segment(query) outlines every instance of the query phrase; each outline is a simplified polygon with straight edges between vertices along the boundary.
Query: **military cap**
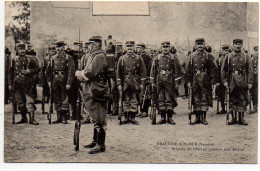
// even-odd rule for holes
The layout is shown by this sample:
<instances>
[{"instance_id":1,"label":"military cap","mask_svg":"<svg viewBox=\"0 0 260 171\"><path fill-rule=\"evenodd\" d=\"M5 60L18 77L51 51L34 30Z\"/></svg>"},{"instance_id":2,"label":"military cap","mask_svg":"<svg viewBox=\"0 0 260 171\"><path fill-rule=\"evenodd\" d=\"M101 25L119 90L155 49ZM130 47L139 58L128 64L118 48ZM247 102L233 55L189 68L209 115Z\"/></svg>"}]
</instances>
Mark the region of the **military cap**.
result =
<instances>
[{"instance_id":1,"label":"military cap","mask_svg":"<svg viewBox=\"0 0 260 171\"><path fill-rule=\"evenodd\" d=\"M20 42L16 44L17 49L18 47L21 48L25 49L26 48L25 43L22 43Z\"/></svg>"},{"instance_id":2,"label":"military cap","mask_svg":"<svg viewBox=\"0 0 260 171\"><path fill-rule=\"evenodd\" d=\"M108 39L112 39L112 35L110 35L109 34Z\"/></svg>"},{"instance_id":3,"label":"military cap","mask_svg":"<svg viewBox=\"0 0 260 171\"><path fill-rule=\"evenodd\" d=\"M201 43L205 43L205 39L203 38L197 38L195 41L196 44Z\"/></svg>"},{"instance_id":4,"label":"military cap","mask_svg":"<svg viewBox=\"0 0 260 171\"><path fill-rule=\"evenodd\" d=\"M87 48L89 44L94 43L94 41L87 41L86 43L85 41L83 48Z\"/></svg>"},{"instance_id":5,"label":"military cap","mask_svg":"<svg viewBox=\"0 0 260 171\"><path fill-rule=\"evenodd\" d=\"M82 47L83 43L82 41L77 41L77 40L73 42L73 45L81 45Z\"/></svg>"},{"instance_id":6,"label":"military cap","mask_svg":"<svg viewBox=\"0 0 260 171\"><path fill-rule=\"evenodd\" d=\"M60 47L65 45L64 41L59 41L55 43L56 45L56 47Z\"/></svg>"},{"instance_id":7,"label":"military cap","mask_svg":"<svg viewBox=\"0 0 260 171\"><path fill-rule=\"evenodd\" d=\"M161 46L170 46L170 42L169 41L165 41L161 43Z\"/></svg>"},{"instance_id":8,"label":"military cap","mask_svg":"<svg viewBox=\"0 0 260 171\"><path fill-rule=\"evenodd\" d=\"M102 43L102 37L100 36L93 36L88 40L91 41L101 43Z\"/></svg>"},{"instance_id":9,"label":"military cap","mask_svg":"<svg viewBox=\"0 0 260 171\"><path fill-rule=\"evenodd\" d=\"M212 51L212 47L211 46L207 46L205 50L207 51L205 52L211 53Z\"/></svg>"},{"instance_id":10,"label":"military cap","mask_svg":"<svg viewBox=\"0 0 260 171\"><path fill-rule=\"evenodd\" d=\"M122 42L116 42L116 44L114 45L118 46L122 46Z\"/></svg>"},{"instance_id":11,"label":"military cap","mask_svg":"<svg viewBox=\"0 0 260 171\"><path fill-rule=\"evenodd\" d=\"M124 44L129 45L133 45L134 46L135 45L135 41L126 41L126 43Z\"/></svg>"},{"instance_id":12,"label":"military cap","mask_svg":"<svg viewBox=\"0 0 260 171\"><path fill-rule=\"evenodd\" d=\"M146 47L144 43L140 43L135 46L139 47L137 46L145 48Z\"/></svg>"},{"instance_id":13,"label":"military cap","mask_svg":"<svg viewBox=\"0 0 260 171\"><path fill-rule=\"evenodd\" d=\"M254 49L254 51L257 51L258 50L258 46L255 46Z\"/></svg>"},{"instance_id":14,"label":"military cap","mask_svg":"<svg viewBox=\"0 0 260 171\"><path fill-rule=\"evenodd\" d=\"M222 46L222 50L228 50L229 49L229 45L225 44L223 45Z\"/></svg>"},{"instance_id":15,"label":"military cap","mask_svg":"<svg viewBox=\"0 0 260 171\"><path fill-rule=\"evenodd\" d=\"M233 44L238 43L239 43L243 44L243 40L241 39L234 39L233 42Z\"/></svg>"},{"instance_id":16,"label":"military cap","mask_svg":"<svg viewBox=\"0 0 260 171\"><path fill-rule=\"evenodd\" d=\"M49 50L54 49L55 49L56 45L55 47L55 44L50 44L48 48Z\"/></svg>"}]
</instances>

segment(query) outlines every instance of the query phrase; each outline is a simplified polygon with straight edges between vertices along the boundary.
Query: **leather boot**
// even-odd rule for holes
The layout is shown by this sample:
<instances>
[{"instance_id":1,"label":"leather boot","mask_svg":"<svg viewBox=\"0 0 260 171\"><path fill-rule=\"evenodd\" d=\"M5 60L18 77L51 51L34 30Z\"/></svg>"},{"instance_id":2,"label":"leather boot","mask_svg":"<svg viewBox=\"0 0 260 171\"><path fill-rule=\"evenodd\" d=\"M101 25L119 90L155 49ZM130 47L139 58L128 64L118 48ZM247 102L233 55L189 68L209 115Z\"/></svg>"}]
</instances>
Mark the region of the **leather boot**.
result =
<instances>
[{"instance_id":1,"label":"leather boot","mask_svg":"<svg viewBox=\"0 0 260 171\"><path fill-rule=\"evenodd\" d=\"M39 123L35 120L34 116L34 112L30 112L29 115L30 119L29 124L35 125L39 125Z\"/></svg>"},{"instance_id":2,"label":"leather boot","mask_svg":"<svg viewBox=\"0 0 260 171\"><path fill-rule=\"evenodd\" d=\"M172 125L175 125L176 124L172 118L173 112L174 111L170 110L167 112L167 122Z\"/></svg>"},{"instance_id":3,"label":"leather boot","mask_svg":"<svg viewBox=\"0 0 260 171\"><path fill-rule=\"evenodd\" d=\"M206 116L207 112L202 112L203 118L202 124L207 125L208 125L208 122L206 120Z\"/></svg>"},{"instance_id":4,"label":"leather boot","mask_svg":"<svg viewBox=\"0 0 260 171\"><path fill-rule=\"evenodd\" d=\"M131 121L130 121L132 124L139 125L139 122L135 120L135 117L136 113L134 112L132 112L130 113L131 117Z\"/></svg>"},{"instance_id":5,"label":"leather boot","mask_svg":"<svg viewBox=\"0 0 260 171\"><path fill-rule=\"evenodd\" d=\"M130 112L125 112L125 114L124 112L125 118L122 122L122 124L125 124L129 122L129 116Z\"/></svg>"},{"instance_id":6,"label":"leather boot","mask_svg":"<svg viewBox=\"0 0 260 171\"><path fill-rule=\"evenodd\" d=\"M28 118L27 120L26 112L25 111L21 111L21 115L22 119L15 124L19 124L28 123Z\"/></svg>"},{"instance_id":7,"label":"leather boot","mask_svg":"<svg viewBox=\"0 0 260 171\"><path fill-rule=\"evenodd\" d=\"M83 145L84 148L92 148L96 146L97 140L97 134L98 136L97 130L98 129L94 128L93 138L92 142L86 145Z\"/></svg>"},{"instance_id":8,"label":"leather boot","mask_svg":"<svg viewBox=\"0 0 260 171\"><path fill-rule=\"evenodd\" d=\"M228 125L232 125L237 124L237 119L235 115L236 115L235 112L236 111L233 111L231 112L232 118L230 122L228 122Z\"/></svg>"},{"instance_id":9,"label":"leather boot","mask_svg":"<svg viewBox=\"0 0 260 171\"><path fill-rule=\"evenodd\" d=\"M63 125L64 124L68 124L67 119L67 111L63 111L61 112L62 120Z\"/></svg>"},{"instance_id":10,"label":"leather boot","mask_svg":"<svg viewBox=\"0 0 260 171\"><path fill-rule=\"evenodd\" d=\"M166 122L166 111L161 111L161 119L156 123L160 125L161 124L165 124Z\"/></svg>"},{"instance_id":11,"label":"leather boot","mask_svg":"<svg viewBox=\"0 0 260 171\"><path fill-rule=\"evenodd\" d=\"M244 112L239 112L239 117L238 124L243 125L248 125L248 124L244 119Z\"/></svg>"},{"instance_id":12,"label":"leather boot","mask_svg":"<svg viewBox=\"0 0 260 171\"><path fill-rule=\"evenodd\" d=\"M97 133L98 137L97 135L97 141L96 146L90 149L89 154L95 154L100 152L104 152L105 150L105 138L106 134L104 130L103 129L102 127L100 130L101 131Z\"/></svg>"},{"instance_id":13,"label":"leather boot","mask_svg":"<svg viewBox=\"0 0 260 171\"><path fill-rule=\"evenodd\" d=\"M61 112L62 111L57 111L57 120L52 122L52 124L55 124L62 123Z\"/></svg>"},{"instance_id":14,"label":"leather boot","mask_svg":"<svg viewBox=\"0 0 260 171\"><path fill-rule=\"evenodd\" d=\"M196 111L195 110L196 116L196 117L195 121L191 123L191 125L195 125L201 123L200 117L200 113Z\"/></svg>"}]
</instances>

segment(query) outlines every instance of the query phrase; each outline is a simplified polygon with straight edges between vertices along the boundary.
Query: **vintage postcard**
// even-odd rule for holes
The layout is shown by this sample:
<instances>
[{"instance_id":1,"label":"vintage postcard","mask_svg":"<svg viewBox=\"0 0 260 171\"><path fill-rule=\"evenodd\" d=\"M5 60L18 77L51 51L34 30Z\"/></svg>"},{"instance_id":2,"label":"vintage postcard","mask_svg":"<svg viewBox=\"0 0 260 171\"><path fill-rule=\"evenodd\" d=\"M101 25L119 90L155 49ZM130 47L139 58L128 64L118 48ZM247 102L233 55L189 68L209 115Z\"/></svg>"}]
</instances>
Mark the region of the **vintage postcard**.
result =
<instances>
[{"instance_id":1,"label":"vintage postcard","mask_svg":"<svg viewBox=\"0 0 260 171\"><path fill-rule=\"evenodd\" d=\"M5 1L5 37L4 118L4 163L78 162L87 163L185 163L258 164L258 84L259 2L203 2L105 1Z\"/></svg>"}]
</instances>

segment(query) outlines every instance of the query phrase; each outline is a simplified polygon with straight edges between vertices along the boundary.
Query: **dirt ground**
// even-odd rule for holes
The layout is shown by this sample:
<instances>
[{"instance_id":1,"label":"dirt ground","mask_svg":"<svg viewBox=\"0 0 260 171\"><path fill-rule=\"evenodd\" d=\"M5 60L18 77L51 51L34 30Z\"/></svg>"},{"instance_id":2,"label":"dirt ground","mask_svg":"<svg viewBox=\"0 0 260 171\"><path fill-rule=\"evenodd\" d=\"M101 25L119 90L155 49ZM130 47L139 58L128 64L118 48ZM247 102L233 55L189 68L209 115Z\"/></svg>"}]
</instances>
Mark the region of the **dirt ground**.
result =
<instances>
[{"instance_id":1,"label":"dirt ground","mask_svg":"<svg viewBox=\"0 0 260 171\"><path fill-rule=\"evenodd\" d=\"M106 142L106 152L92 155L88 154L88 150L81 146L88 143L92 140L93 128L93 124L82 125L80 135L80 150L77 152L74 151L73 141L74 121L69 121L68 125L59 124L57 125L49 125L46 119L46 115L41 113L40 105L37 105L38 110L36 113L36 118L40 125L36 126L27 124L19 125L11 125L11 105L5 105L4 134L4 162L102 162L143 163L257 163L257 127L258 119L257 114L246 114L245 118L249 125L245 126L236 125L228 127L225 123L225 115L216 115L216 100L213 108L211 108L207 118L209 125L207 126L201 124L193 126L188 125L188 118L187 99L178 98L179 106L174 110L178 113L174 116L174 120L178 123L174 126L168 124L162 125L151 125L149 118L137 118L140 124L139 126L130 124L118 126L117 116L112 117L112 122L108 117L108 126ZM16 115L16 121L20 120L20 115ZM53 120L57 117L53 115Z\"/></svg>"}]
</instances>

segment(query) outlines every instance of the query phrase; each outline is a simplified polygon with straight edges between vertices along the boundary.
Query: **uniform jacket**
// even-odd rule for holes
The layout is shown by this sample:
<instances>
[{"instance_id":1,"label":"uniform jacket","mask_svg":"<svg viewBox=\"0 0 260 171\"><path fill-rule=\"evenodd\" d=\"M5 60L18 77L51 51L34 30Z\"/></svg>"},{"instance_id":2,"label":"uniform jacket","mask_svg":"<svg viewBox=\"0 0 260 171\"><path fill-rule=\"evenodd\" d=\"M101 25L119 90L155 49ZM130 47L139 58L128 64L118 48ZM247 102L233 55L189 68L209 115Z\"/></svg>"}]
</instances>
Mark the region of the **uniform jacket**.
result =
<instances>
[{"instance_id":1,"label":"uniform jacket","mask_svg":"<svg viewBox=\"0 0 260 171\"><path fill-rule=\"evenodd\" d=\"M75 78L75 65L72 57L63 51L59 54L54 55L52 58L51 62L49 62L49 63L46 70L47 81L51 83L52 79L62 79L65 83L67 85L73 86L72 85Z\"/></svg>"},{"instance_id":2,"label":"uniform jacket","mask_svg":"<svg viewBox=\"0 0 260 171\"><path fill-rule=\"evenodd\" d=\"M252 84L253 80L253 71L251 58L246 54L242 52L237 53L233 51L227 55L226 56L221 68L221 79L223 83L227 82L231 82L230 83L231 92L234 87L247 88L248 84Z\"/></svg>"},{"instance_id":3,"label":"uniform jacket","mask_svg":"<svg viewBox=\"0 0 260 171\"><path fill-rule=\"evenodd\" d=\"M256 83L257 81L258 83L258 53L257 55L253 54L252 57L252 64L254 75L253 81Z\"/></svg>"},{"instance_id":4,"label":"uniform jacket","mask_svg":"<svg viewBox=\"0 0 260 171\"><path fill-rule=\"evenodd\" d=\"M140 91L140 84L145 84L146 78L146 70L144 62L142 58L142 57L139 56L135 54L128 55L127 53L121 57L120 58L117 65L117 70L116 74L117 80L117 85L122 85L124 91L128 90L131 91Z\"/></svg>"}]
</instances>

